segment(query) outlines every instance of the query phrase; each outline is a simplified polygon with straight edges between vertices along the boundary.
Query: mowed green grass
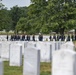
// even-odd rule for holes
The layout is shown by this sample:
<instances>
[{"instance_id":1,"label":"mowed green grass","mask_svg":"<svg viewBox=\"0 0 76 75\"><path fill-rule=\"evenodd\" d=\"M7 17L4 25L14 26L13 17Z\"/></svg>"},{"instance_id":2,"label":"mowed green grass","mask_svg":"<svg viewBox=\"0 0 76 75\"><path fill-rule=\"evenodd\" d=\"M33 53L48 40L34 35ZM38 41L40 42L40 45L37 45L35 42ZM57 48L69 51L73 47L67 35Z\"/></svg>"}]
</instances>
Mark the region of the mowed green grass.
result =
<instances>
[{"instance_id":1,"label":"mowed green grass","mask_svg":"<svg viewBox=\"0 0 76 75\"><path fill-rule=\"evenodd\" d=\"M23 64L21 67L9 66L9 62L5 61L7 62L4 62L4 75L23 75ZM40 75L51 75L51 63L40 63Z\"/></svg>"}]
</instances>

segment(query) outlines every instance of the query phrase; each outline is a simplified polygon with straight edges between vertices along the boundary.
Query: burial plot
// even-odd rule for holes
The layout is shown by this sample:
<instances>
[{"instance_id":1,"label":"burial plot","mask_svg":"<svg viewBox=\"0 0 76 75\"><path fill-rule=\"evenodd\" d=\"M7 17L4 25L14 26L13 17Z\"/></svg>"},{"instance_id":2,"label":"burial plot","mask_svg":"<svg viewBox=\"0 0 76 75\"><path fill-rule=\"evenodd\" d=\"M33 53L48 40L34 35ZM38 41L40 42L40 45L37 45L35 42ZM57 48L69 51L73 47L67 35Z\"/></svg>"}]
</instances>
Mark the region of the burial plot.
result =
<instances>
[{"instance_id":1,"label":"burial plot","mask_svg":"<svg viewBox=\"0 0 76 75\"><path fill-rule=\"evenodd\" d=\"M2 45L1 52L1 57L3 60L4 61L9 61L9 52L10 42L6 41L2 41Z\"/></svg>"},{"instance_id":2,"label":"burial plot","mask_svg":"<svg viewBox=\"0 0 76 75\"><path fill-rule=\"evenodd\" d=\"M40 75L40 50L37 49L33 47L27 47L24 52L24 60L23 71L23 75Z\"/></svg>"},{"instance_id":3,"label":"burial plot","mask_svg":"<svg viewBox=\"0 0 76 75\"><path fill-rule=\"evenodd\" d=\"M9 65L12 66L21 66L22 64L22 45L20 44L11 44L10 47L10 60Z\"/></svg>"},{"instance_id":4,"label":"burial plot","mask_svg":"<svg viewBox=\"0 0 76 75\"><path fill-rule=\"evenodd\" d=\"M66 50L62 49L63 50L58 50L53 53L52 66L52 75L76 75L76 53L74 51L70 50Z\"/></svg>"},{"instance_id":5,"label":"burial plot","mask_svg":"<svg viewBox=\"0 0 76 75\"><path fill-rule=\"evenodd\" d=\"M4 73L3 68L3 62L0 58L0 75L3 75L3 71Z\"/></svg>"}]
</instances>

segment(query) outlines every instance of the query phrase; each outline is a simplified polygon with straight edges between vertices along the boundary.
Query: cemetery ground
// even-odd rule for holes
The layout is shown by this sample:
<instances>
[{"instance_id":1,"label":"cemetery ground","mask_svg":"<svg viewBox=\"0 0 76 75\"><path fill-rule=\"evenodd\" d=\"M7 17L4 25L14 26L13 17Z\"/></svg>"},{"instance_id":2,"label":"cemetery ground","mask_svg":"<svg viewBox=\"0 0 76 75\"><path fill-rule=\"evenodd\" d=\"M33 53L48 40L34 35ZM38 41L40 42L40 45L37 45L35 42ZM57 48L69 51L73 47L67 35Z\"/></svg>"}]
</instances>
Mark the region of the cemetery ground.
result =
<instances>
[{"instance_id":1,"label":"cemetery ground","mask_svg":"<svg viewBox=\"0 0 76 75\"><path fill-rule=\"evenodd\" d=\"M19 67L13 66L9 66L9 62L7 61L5 61L4 64L4 75L23 75L23 65ZM40 65L40 75L50 75L51 73L51 63L49 63L41 62Z\"/></svg>"}]
</instances>

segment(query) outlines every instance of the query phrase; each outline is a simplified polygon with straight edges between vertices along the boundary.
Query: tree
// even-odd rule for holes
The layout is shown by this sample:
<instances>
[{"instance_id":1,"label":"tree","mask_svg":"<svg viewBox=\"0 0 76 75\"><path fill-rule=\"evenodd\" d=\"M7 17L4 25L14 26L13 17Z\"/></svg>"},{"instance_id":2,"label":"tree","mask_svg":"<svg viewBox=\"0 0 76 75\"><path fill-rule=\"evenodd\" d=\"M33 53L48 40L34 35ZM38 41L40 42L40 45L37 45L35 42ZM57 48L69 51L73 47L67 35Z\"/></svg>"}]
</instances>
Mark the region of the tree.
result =
<instances>
[{"instance_id":1,"label":"tree","mask_svg":"<svg viewBox=\"0 0 76 75\"><path fill-rule=\"evenodd\" d=\"M25 30L26 32L29 31L29 26L27 22L27 18L22 17L22 19L21 17L17 23L16 30L18 31L22 31L24 33Z\"/></svg>"},{"instance_id":2,"label":"tree","mask_svg":"<svg viewBox=\"0 0 76 75\"><path fill-rule=\"evenodd\" d=\"M48 7L49 10L51 7L51 12L50 10L51 15L49 19L49 21L52 23L50 23L53 30L54 28L54 31L59 32L62 34L64 34L64 32L65 30L69 30L70 28L73 29L74 27L74 25L76 21L75 22L76 8L73 6L74 4L75 3L70 0L69 2L69 0L63 1L65 0L54 0L52 1L53 0L49 0Z\"/></svg>"},{"instance_id":3,"label":"tree","mask_svg":"<svg viewBox=\"0 0 76 75\"><path fill-rule=\"evenodd\" d=\"M41 32L47 34L51 32L49 31L55 31L57 33L64 34L65 30L76 29L76 0L72 1L74 0L47 0L49 1L45 0L31 0L32 4L28 7L21 7L15 6L12 8L10 9L12 10L7 10L1 2L0 7L0 30L6 29L6 31L9 31L10 29L13 30L22 31L22 32L26 31L28 33L32 34Z\"/></svg>"},{"instance_id":4,"label":"tree","mask_svg":"<svg viewBox=\"0 0 76 75\"><path fill-rule=\"evenodd\" d=\"M1 2L0 7L0 30L6 29L4 30L9 31L10 29L10 27L12 23L11 17L9 17L9 12L6 8L5 6L4 8L4 6Z\"/></svg>"},{"instance_id":5,"label":"tree","mask_svg":"<svg viewBox=\"0 0 76 75\"><path fill-rule=\"evenodd\" d=\"M17 24L17 23L21 17L26 17L27 15L27 7L18 7L17 5L15 6L12 8L11 7L10 14L13 22L12 29L13 30L15 30L15 28Z\"/></svg>"},{"instance_id":6,"label":"tree","mask_svg":"<svg viewBox=\"0 0 76 75\"><path fill-rule=\"evenodd\" d=\"M15 27L20 17L20 10L18 6L17 5L15 6L13 8L12 7L10 12L13 23L12 29L15 30Z\"/></svg>"},{"instance_id":7,"label":"tree","mask_svg":"<svg viewBox=\"0 0 76 75\"><path fill-rule=\"evenodd\" d=\"M47 17L47 13L46 10L45 10L47 5L47 1L45 0L31 0L32 4L28 7L28 17L29 15L28 23L29 21L31 26L32 26L31 30L33 31L31 32L38 33L43 29L46 29L42 27L45 25L46 26L45 24L47 24L46 21ZM34 31L33 29L34 26Z\"/></svg>"}]
</instances>

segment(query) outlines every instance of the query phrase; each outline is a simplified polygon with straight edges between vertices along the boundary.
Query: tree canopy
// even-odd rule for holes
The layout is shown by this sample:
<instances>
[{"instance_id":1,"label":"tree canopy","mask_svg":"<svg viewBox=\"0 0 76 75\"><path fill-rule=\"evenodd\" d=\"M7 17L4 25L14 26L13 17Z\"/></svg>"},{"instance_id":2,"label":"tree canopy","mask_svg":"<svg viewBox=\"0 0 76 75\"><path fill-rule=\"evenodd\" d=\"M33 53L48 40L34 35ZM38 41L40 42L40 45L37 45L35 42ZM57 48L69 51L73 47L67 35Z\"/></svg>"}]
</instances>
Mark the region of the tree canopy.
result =
<instances>
[{"instance_id":1,"label":"tree canopy","mask_svg":"<svg viewBox=\"0 0 76 75\"><path fill-rule=\"evenodd\" d=\"M1 2L0 7L0 30L6 29L7 31L11 30L15 30L24 32L25 31L30 34L33 34L41 32L41 33L48 34L52 31L55 31L57 33L64 34L64 32L72 29L76 29L76 0L31 0L31 5L27 7L18 7L17 5L13 7L9 10L7 10Z\"/></svg>"}]
</instances>

